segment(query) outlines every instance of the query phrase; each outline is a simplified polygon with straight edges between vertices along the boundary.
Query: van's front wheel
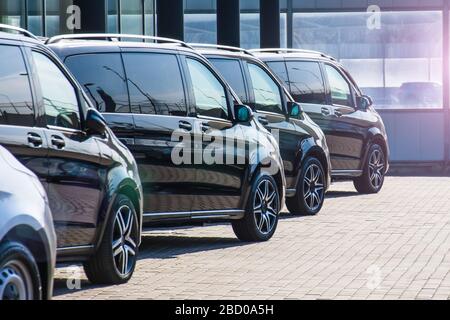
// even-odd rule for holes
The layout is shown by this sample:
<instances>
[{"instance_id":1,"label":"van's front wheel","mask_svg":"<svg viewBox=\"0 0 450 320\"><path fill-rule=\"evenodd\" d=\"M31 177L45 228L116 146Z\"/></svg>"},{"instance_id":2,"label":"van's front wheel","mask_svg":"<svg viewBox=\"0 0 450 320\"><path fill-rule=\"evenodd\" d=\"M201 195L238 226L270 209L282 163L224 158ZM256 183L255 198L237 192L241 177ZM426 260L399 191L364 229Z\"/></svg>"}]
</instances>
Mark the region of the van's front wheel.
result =
<instances>
[{"instance_id":1,"label":"van's front wheel","mask_svg":"<svg viewBox=\"0 0 450 320\"><path fill-rule=\"evenodd\" d=\"M381 189L384 183L385 174L386 170L386 158L383 149L377 144L373 144L370 149L368 158L364 168L362 176L359 177L354 180L354 185L358 192L364 194L369 194L378 193Z\"/></svg>"},{"instance_id":2,"label":"van's front wheel","mask_svg":"<svg viewBox=\"0 0 450 320\"><path fill-rule=\"evenodd\" d=\"M84 264L84 268L88 278L92 283L99 284L120 284L128 282L134 272L137 260L139 238L138 223L136 211L131 200L127 197L123 195L118 195L115 201L112 214L111 214L100 246L97 252L89 261Z\"/></svg>"},{"instance_id":3,"label":"van's front wheel","mask_svg":"<svg viewBox=\"0 0 450 320\"><path fill-rule=\"evenodd\" d=\"M296 194L292 197L286 199L286 205L291 214L297 215L301 214L306 215L316 215L321 209L324 203L326 186L325 183L326 179L323 167L319 160L313 157L311 157L306 159L302 167L299 181L297 187Z\"/></svg>"},{"instance_id":4,"label":"van's front wheel","mask_svg":"<svg viewBox=\"0 0 450 320\"><path fill-rule=\"evenodd\" d=\"M270 175L261 174L255 181L252 188L252 192L249 199L245 216L243 219L234 221L232 223L233 229L237 237L242 241L247 241L256 242L269 240L275 232L277 227L280 209L280 198L276 182Z\"/></svg>"}]
</instances>

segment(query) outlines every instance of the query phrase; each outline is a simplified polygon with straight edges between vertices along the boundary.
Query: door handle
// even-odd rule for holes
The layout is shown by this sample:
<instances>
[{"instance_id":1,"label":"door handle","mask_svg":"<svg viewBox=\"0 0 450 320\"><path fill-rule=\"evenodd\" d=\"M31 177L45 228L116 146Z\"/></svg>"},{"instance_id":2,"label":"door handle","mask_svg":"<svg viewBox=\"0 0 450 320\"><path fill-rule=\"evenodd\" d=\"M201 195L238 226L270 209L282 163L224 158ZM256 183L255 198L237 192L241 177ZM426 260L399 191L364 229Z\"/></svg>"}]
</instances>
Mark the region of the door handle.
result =
<instances>
[{"instance_id":1,"label":"door handle","mask_svg":"<svg viewBox=\"0 0 450 320\"><path fill-rule=\"evenodd\" d=\"M209 124L207 123L202 123L201 128L203 132L206 132L210 130L211 128Z\"/></svg>"},{"instance_id":2,"label":"door handle","mask_svg":"<svg viewBox=\"0 0 450 320\"><path fill-rule=\"evenodd\" d=\"M66 145L64 139L60 137L56 136L52 136L51 138L51 142L53 146L54 146L58 149L64 149L64 148Z\"/></svg>"},{"instance_id":3,"label":"door handle","mask_svg":"<svg viewBox=\"0 0 450 320\"><path fill-rule=\"evenodd\" d=\"M42 137L35 133L28 133L28 142L31 147L36 148L41 148L43 143Z\"/></svg>"},{"instance_id":4,"label":"door handle","mask_svg":"<svg viewBox=\"0 0 450 320\"><path fill-rule=\"evenodd\" d=\"M322 115L327 116L331 114L330 110L327 108L322 108L321 111Z\"/></svg>"},{"instance_id":5,"label":"door handle","mask_svg":"<svg viewBox=\"0 0 450 320\"><path fill-rule=\"evenodd\" d=\"M258 120L263 126L265 126L269 125L269 122L267 118L265 117L259 117Z\"/></svg>"},{"instance_id":6,"label":"door handle","mask_svg":"<svg viewBox=\"0 0 450 320\"><path fill-rule=\"evenodd\" d=\"M343 113L342 115L342 112L335 110L334 114L335 114L336 117L342 117Z\"/></svg>"},{"instance_id":7,"label":"door handle","mask_svg":"<svg viewBox=\"0 0 450 320\"><path fill-rule=\"evenodd\" d=\"M187 131L192 131L192 124L186 121L180 121L179 124L179 128L182 129L186 130Z\"/></svg>"}]
</instances>

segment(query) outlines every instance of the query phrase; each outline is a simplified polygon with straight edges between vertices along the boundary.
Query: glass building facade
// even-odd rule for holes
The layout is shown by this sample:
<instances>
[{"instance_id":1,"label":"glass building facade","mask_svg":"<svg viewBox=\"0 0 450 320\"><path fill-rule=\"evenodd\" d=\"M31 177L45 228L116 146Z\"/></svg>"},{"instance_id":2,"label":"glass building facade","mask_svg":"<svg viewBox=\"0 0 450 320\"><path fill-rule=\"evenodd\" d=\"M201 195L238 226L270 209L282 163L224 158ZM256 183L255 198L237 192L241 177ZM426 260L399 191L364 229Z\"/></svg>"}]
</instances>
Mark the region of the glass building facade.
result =
<instances>
[{"instance_id":1,"label":"glass building facade","mask_svg":"<svg viewBox=\"0 0 450 320\"><path fill-rule=\"evenodd\" d=\"M443 161L450 163L450 69L450 0L432 0L428 1L404 0L280 0L280 42L283 47L317 50L336 57L351 73L364 92L372 97L385 122L389 134L393 161L420 161L424 162ZM74 0L0 0L0 22L26 28L37 35L48 36L61 33L76 32L66 28L67 8ZM157 35L157 0L100 0L104 5L104 31L108 32ZM217 43L218 36L217 23L217 0L182 0L184 16L183 38L186 42ZM260 0L239 0L240 45L245 48L259 48L262 42L260 37L261 23Z\"/></svg>"}]
</instances>

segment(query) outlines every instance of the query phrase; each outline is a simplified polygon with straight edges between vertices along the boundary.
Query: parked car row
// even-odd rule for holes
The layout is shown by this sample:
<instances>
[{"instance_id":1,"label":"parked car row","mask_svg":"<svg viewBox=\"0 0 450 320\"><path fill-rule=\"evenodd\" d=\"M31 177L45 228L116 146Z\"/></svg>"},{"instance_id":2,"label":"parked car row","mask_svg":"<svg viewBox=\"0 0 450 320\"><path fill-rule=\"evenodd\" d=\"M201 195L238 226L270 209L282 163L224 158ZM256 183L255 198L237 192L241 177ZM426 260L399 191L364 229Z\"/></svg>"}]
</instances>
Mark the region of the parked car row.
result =
<instances>
[{"instance_id":1,"label":"parked car row","mask_svg":"<svg viewBox=\"0 0 450 320\"><path fill-rule=\"evenodd\" d=\"M1 25L0 29L20 34L0 33L0 144L12 153L21 165L2 149L7 166L1 166L4 185L0 183L0 201L6 200L6 222L0 220L0 270L5 270L8 281L0 281L0 299L51 297L53 264L57 262L82 262L87 276L92 283L117 284L127 282L134 272L143 229L221 222L230 222L237 237L243 241L268 241L276 231L280 211L285 203L292 214L317 214L321 209L332 178L353 178L358 192L375 193L381 189L388 166L388 147L386 134L380 117L343 67L331 58L313 52L272 50L257 55L238 48L218 46L192 45L170 39L129 35L102 34L57 36L44 43L25 30ZM32 182L8 181L13 172ZM17 188L19 183L29 185L30 191ZM291 59L299 65L291 68Z\"/></svg>"}]
</instances>

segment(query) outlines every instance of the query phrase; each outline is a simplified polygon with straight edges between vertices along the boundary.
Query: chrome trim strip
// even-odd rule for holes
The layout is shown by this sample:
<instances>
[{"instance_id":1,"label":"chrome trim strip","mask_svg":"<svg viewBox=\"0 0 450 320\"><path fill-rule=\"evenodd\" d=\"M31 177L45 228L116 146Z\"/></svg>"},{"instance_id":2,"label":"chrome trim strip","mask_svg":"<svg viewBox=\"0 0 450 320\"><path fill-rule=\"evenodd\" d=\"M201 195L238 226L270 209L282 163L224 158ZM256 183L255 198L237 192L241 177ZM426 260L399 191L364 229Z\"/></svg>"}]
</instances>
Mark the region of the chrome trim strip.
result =
<instances>
[{"instance_id":1,"label":"chrome trim strip","mask_svg":"<svg viewBox=\"0 0 450 320\"><path fill-rule=\"evenodd\" d=\"M93 249L94 247L94 245L82 245L84 246L79 246L65 247L57 248L57 252L66 252L89 249Z\"/></svg>"},{"instance_id":2,"label":"chrome trim strip","mask_svg":"<svg viewBox=\"0 0 450 320\"><path fill-rule=\"evenodd\" d=\"M143 216L145 218L149 218L152 220L164 219L177 218L198 219L211 218L224 218L237 215L244 214L245 210L231 209L229 210L212 210L204 211L182 212L172 212L150 213L144 213Z\"/></svg>"},{"instance_id":3,"label":"chrome trim strip","mask_svg":"<svg viewBox=\"0 0 450 320\"><path fill-rule=\"evenodd\" d=\"M331 176L357 176L362 174L364 172L361 170L332 170Z\"/></svg>"},{"instance_id":4,"label":"chrome trim strip","mask_svg":"<svg viewBox=\"0 0 450 320\"><path fill-rule=\"evenodd\" d=\"M47 125L47 128L53 130L62 131L60 132L75 133L79 133L77 134L85 133L84 131L77 129L66 128L57 126L49 125Z\"/></svg>"}]
</instances>

